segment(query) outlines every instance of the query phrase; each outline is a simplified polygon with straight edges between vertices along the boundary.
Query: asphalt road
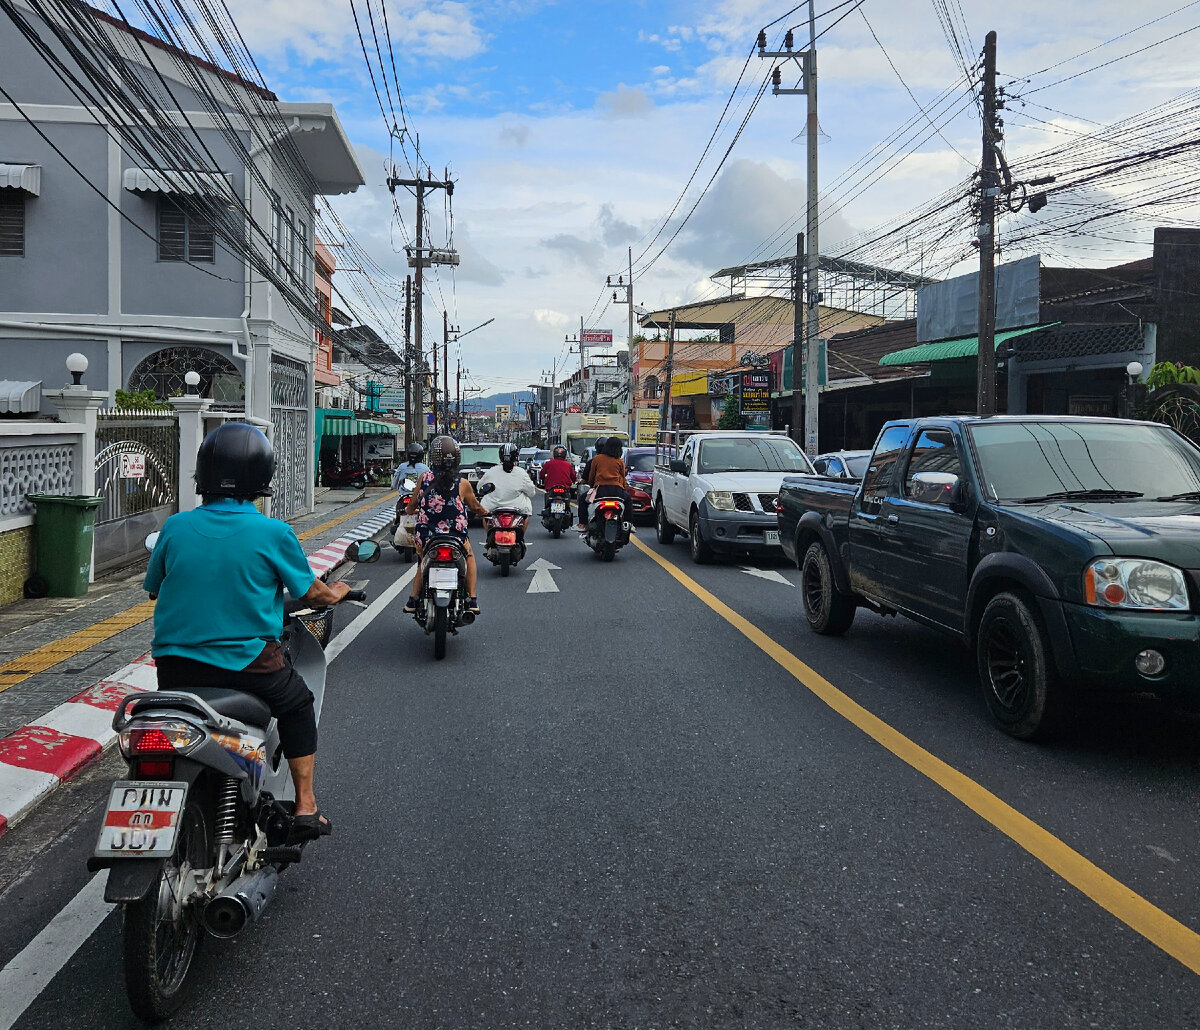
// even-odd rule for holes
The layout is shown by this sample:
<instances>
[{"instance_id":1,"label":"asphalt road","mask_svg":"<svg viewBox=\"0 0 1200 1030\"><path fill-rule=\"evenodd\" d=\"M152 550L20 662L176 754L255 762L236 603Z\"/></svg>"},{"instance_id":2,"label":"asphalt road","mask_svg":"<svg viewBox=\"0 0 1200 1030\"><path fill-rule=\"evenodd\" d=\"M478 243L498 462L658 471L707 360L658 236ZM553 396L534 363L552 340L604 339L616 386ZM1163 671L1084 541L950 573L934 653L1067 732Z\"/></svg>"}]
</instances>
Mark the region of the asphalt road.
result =
<instances>
[{"instance_id":1,"label":"asphalt road","mask_svg":"<svg viewBox=\"0 0 1200 1030\"><path fill-rule=\"evenodd\" d=\"M966 652L914 624L862 614L845 639L817 638L800 622L796 572L782 563L756 562L693 567L683 543L660 548L644 528L639 538L729 610L719 611L633 545L602 565L571 534L556 542L535 526L530 555L554 562L559 593L527 594L531 573L481 569L482 618L451 641L445 662L395 602L331 664L318 760L318 795L336 830L287 873L263 920L235 942L206 942L190 1000L172 1026L401 1027L1186 1027L1200 1024L1200 949L1185 963L1151 939L1158 924L1183 923L1183 959L1200 939L1200 872L1196 853L1200 740L1197 721L1157 710L1110 710L1085 721L1062 743L1042 747L1012 741L991 726ZM106 781L121 770L113 757L0 841L0 965L9 961L83 885ZM135 1027L121 988L119 917L108 916L16 1024L20 1027ZM935 778L939 761L999 802L991 822ZM1107 873L1085 891L1050 867L1058 847ZM840 714L795 674L795 658L863 709ZM376 597L405 569L391 553L354 573ZM1051 862L1019 845L1007 830L1024 817L1046 832ZM1124 888L1144 899L1148 922L1116 915ZM912 743L913 763L884 748L862 726Z\"/></svg>"}]
</instances>

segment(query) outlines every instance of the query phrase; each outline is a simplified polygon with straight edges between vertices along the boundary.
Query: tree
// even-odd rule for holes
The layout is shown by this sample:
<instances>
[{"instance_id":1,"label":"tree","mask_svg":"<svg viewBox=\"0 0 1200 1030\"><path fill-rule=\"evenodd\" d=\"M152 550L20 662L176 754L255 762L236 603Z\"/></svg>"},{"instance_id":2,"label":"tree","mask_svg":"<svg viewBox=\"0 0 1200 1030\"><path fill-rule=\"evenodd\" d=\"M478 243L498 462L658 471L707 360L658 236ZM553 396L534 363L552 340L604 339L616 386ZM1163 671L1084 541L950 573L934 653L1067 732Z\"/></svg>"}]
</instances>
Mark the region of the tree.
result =
<instances>
[{"instance_id":1,"label":"tree","mask_svg":"<svg viewBox=\"0 0 1200 1030\"><path fill-rule=\"evenodd\" d=\"M724 430L741 430L745 428L745 420L740 411L739 397L732 390L726 397L719 422L716 428Z\"/></svg>"}]
</instances>

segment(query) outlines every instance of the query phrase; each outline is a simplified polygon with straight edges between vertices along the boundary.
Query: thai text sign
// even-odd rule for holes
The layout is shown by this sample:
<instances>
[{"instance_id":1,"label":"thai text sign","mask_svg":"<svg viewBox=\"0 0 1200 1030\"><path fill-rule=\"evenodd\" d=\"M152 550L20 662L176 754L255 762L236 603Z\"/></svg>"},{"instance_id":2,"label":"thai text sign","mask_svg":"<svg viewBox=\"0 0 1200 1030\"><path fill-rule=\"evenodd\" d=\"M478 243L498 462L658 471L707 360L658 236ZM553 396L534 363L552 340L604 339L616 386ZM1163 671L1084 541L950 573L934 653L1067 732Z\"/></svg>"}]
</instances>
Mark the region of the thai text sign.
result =
<instances>
[{"instance_id":1,"label":"thai text sign","mask_svg":"<svg viewBox=\"0 0 1200 1030\"><path fill-rule=\"evenodd\" d=\"M120 479L145 479L145 453L122 453L120 457Z\"/></svg>"},{"instance_id":2,"label":"thai text sign","mask_svg":"<svg viewBox=\"0 0 1200 1030\"><path fill-rule=\"evenodd\" d=\"M769 412L773 377L771 371L757 371L741 373L740 406L741 414Z\"/></svg>"},{"instance_id":3,"label":"thai text sign","mask_svg":"<svg viewBox=\"0 0 1200 1030\"><path fill-rule=\"evenodd\" d=\"M595 329L581 332L580 337L580 343L590 345L600 345L611 344L613 341L613 331L610 329Z\"/></svg>"},{"instance_id":4,"label":"thai text sign","mask_svg":"<svg viewBox=\"0 0 1200 1030\"><path fill-rule=\"evenodd\" d=\"M643 408L636 411L636 421L635 438L637 444L648 445L655 445L660 425L661 413L658 408Z\"/></svg>"}]
</instances>

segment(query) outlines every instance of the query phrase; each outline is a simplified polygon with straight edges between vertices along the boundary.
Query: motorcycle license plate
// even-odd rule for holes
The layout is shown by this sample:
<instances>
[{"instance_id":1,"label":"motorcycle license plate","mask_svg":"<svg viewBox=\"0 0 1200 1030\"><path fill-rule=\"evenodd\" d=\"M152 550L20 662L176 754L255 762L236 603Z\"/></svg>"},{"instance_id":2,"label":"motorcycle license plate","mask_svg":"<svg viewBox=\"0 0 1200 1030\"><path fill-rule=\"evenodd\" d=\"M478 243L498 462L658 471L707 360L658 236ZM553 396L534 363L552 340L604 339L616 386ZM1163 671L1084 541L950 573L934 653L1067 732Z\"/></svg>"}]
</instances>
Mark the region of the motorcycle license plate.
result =
<instances>
[{"instance_id":1,"label":"motorcycle license plate","mask_svg":"<svg viewBox=\"0 0 1200 1030\"><path fill-rule=\"evenodd\" d=\"M551 503L551 511L554 513L560 513L565 512L566 508L565 502L557 501Z\"/></svg>"},{"instance_id":2,"label":"motorcycle license plate","mask_svg":"<svg viewBox=\"0 0 1200 1030\"><path fill-rule=\"evenodd\" d=\"M497 545L515 545L517 535L515 531L497 531L495 535L495 541Z\"/></svg>"},{"instance_id":3,"label":"motorcycle license plate","mask_svg":"<svg viewBox=\"0 0 1200 1030\"><path fill-rule=\"evenodd\" d=\"M188 789L187 782L171 781L117 781L112 784L109 804L95 852L97 857L126 857L137 858L170 856L174 851L179 818L184 808Z\"/></svg>"},{"instance_id":4,"label":"motorcycle license plate","mask_svg":"<svg viewBox=\"0 0 1200 1030\"><path fill-rule=\"evenodd\" d=\"M454 590L458 584L458 573L456 569L450 568L430 568L429 573L429 586L436 590Z\"/></svg>"},{"instance_id":5,"label":"motorcycle license plate","mask_svg":"<svg viewBox=\"0 0 1200 1030\"><path fill-rule=\"evenodd\" d=\"M771 545L780 546L780 535L778 530L766 530L764 533L764 543L767 545Z\"/></svg>"}]
</instances>

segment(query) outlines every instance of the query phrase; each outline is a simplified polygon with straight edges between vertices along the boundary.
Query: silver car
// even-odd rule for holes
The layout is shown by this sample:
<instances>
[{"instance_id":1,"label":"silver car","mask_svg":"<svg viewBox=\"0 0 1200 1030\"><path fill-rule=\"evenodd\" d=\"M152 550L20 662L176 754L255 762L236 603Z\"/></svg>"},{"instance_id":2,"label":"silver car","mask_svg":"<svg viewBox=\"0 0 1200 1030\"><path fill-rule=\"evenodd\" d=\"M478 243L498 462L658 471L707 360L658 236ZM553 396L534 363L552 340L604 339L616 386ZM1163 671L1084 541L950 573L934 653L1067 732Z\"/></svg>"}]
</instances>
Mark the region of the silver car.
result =
<instances>
[{"instance_id":1,"label":"silver car","mask_svg":"<svg viewBox=\"0 0 1200 1030\"><path fill-rule=\"evenodd\" d=\"M817 474L835 478L854 479L862 479L869 464L872 451L868 450L844 450L824 453L813 459L813 465Z\"/></svg>"}]
</instances>

